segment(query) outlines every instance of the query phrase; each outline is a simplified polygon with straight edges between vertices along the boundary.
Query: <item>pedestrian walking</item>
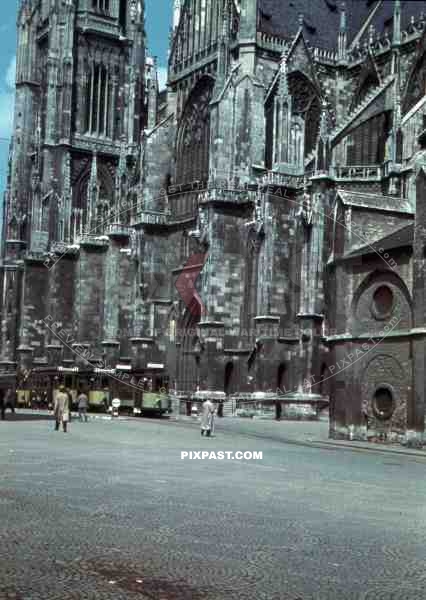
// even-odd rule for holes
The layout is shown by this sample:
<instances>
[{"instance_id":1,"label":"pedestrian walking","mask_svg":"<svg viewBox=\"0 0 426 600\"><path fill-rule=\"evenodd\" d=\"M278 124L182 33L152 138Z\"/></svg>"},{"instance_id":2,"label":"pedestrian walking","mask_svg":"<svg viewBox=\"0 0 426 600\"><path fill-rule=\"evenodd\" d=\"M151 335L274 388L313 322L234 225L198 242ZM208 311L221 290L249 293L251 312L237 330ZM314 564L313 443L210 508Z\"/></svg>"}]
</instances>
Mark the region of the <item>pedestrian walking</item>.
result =
<instances>
[{"instance_id":1,"label":"pedestrian walking","mask_svg":"<svg viewBox=\"0 0 426 600\"><path fill-rule=\"evenodd\" d=\"M67 394L63 385L61 385L58 392L55 397L54 402L55 428L56 431L58 431L61 424L64 432L67 432L67 425L69 421L69 399Z\"/></svg>"},{"instance_id":2,"label":"pedestrian walking","mask_svg":"<svg viewBox=\"0 0 426 600\"><path fill-rule=\"evenodd\" d=\"M72 420L73 400L72 392L71 392L70 388L65 388L65 392L68 397L69 415L69 422L73 421Z\"/></svg>"},{"instance_id":3,"label":"pedestrian walking","mask_svg":"<svg viewBox=\"0 0 426 600\"><path fill-rule=\"evenodd\" d=\"M88 402L88 398L86 394L82 391L79 395L77 399L78 403L78 410L79 418L81 422L87 422L88 420L87 414Z\"/></svg>"},{"instance_id":4,"label":"pedestrian walking","mask_svg":"<svg viewBox=\"0 0 426 600\"><path fill-rule=\"evenodd\" d=\"M275 403L275 418L278 422L279 421L281 420L282 410L282 405L280 400L276 400Z\"/></svg>"},{"instance_id":5,"label":"pedestrian walking","mask_svg":"<svg viewBox=\"0 0 426 600\"><path fill-rule=\"evenodd\" d=\"M9 387L6 392L4 399L4 412L8 407L12 413L15 414L16 395L13 391L11 387Z\"/></svg>"},{"instance_id":6,"label":"pedestrian walking","mask_svg":"<svg viewBox=\"0 0 426 600\"><path fill-rule=\"evenodd\" d=\"M205 434L208 438L214 430L214 424L215 412L216 410L214 404L208 399L202 405L201 431L202 436Z\"/></svg>"},{"instance_id":7,"label":"pedestrian walking","mask_svg":"<svg viewBox=\"0 0 426 600\"><path fill-rule=\"evenodd\" d=\"M1 416L1 420L5 420L5 393L3 389L0 389L0 406Z\"/></svg>"}]
</instances>

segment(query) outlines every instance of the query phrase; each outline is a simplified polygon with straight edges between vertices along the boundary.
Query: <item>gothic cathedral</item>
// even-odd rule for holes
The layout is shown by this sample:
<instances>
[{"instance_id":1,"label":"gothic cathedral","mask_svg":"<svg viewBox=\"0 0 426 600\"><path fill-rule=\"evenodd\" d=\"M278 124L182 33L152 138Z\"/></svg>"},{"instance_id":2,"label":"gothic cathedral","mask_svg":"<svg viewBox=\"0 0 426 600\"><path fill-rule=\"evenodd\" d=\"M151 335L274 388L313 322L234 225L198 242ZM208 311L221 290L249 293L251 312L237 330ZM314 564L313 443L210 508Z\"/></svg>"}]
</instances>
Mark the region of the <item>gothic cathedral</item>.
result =
<instances>
[{"instance_id":1,"label":"gothic cathedral","mask_svg":"<svg viewBox=\"0 0 426 600\"><path fill-rule=\"evenodd\" d=\"M175 0L171 28L167 89L158 91L156 61L146 55L143 0L22 0L19 9L15 116L3 221L1 293L0 382L13 380L24 398L30 388L45 386L50 394L61 381L72 389L87 388L94 398L111 390L136 411L146 392L166 391L183 410L208 397L218 403L222 414L234 413L237 407L275 411L287 418L315 418L323 408L330 408L330 436L350 439L393 438L410 445L424 442L426 333L425 222L426 162L426 1L341 0Z\"/></svg>"}]
</instances>

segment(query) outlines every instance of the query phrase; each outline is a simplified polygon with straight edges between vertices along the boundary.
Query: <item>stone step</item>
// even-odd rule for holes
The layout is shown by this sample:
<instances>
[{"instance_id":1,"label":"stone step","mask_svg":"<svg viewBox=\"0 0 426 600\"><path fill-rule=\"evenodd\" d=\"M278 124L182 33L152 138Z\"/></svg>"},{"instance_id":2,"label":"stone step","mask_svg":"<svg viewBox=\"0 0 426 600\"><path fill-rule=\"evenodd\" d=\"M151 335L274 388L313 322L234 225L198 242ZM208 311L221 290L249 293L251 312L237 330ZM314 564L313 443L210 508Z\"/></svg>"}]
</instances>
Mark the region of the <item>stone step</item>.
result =
<instances>
[{"instance_id":1,"label":"stone step","mask_svg":"<svg viewBox=\"0 0 426 600\"><path fill-rule=\"evenodd\" d=\"M233 416L233 412L232 407L233 409L233 405L232 401L228 400L224 402L223 407L223 415L224 417L229 416Z\"/></svg>"}]
</instances>

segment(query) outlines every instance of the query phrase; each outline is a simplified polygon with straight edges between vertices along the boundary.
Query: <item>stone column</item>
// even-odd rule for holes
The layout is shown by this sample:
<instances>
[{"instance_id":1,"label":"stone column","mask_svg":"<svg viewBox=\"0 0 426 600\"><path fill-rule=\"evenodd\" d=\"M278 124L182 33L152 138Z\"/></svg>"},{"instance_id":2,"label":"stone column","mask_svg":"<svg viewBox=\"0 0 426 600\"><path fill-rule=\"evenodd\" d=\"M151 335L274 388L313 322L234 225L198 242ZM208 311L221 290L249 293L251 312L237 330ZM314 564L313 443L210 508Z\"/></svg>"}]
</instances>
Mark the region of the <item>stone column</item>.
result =
<instances>
[{"instance_id":1,"label":"stone column","mask_svg":"<svg viewBox=\"0 0 426 600\"><path fill-rule=\"evenodd\" d=\"M331 349L331 366L330 370L331 374L330 383L330 422L329 437L336 439L348 439L348 407L350 403L349 390L346 371L339 372L338 366L347 355L347 348L346 341L344 341L334 343Z\"/></svg>"}]
</instances>

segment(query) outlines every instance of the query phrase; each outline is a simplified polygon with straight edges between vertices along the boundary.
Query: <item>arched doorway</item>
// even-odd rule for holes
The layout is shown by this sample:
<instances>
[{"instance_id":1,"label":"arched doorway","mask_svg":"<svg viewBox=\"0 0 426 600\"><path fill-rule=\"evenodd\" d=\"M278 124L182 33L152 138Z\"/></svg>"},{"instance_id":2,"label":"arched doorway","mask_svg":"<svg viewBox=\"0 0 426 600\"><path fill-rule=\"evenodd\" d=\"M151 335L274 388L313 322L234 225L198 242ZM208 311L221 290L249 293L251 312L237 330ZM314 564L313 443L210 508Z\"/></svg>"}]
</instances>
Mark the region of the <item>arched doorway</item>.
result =
<instances>
[{"instance_id":1,"label":"arched doorway","mask_svg":"<svg viewBox=\"0 0 426 600\"><path fill-rule=\"evenodd\" d=\"M232 391L232 383L234 368L234 364L231 360L225 365L224 382L224 391L226 395L228 395L233 392Z\"/></svg>"},{"instance_id":2,"label":"arched doorway","mask_svg":"<svg viewBox=\"0 0 426 600\"><path fill-rule=\"evenodd\" d=\"M277 393L281 394L285 394L287 391L286 386L287 380L286 382L287 368L285 363L280 363L277 370L277 378L276 383Z\"/></svg>"},{"instance_id":3,"label":"arched doorway","mask_svg":"<svg viewBox=\"0 0 426 600\"><path fill-rule=\"evenodd\" d=\"M234 364L231 360L225 365L224 376L224 391L227 397L233 392L233 386ZM223 418L223 402L220 402L218 409L218 416Z\"/></svg>"}]
</instances>

